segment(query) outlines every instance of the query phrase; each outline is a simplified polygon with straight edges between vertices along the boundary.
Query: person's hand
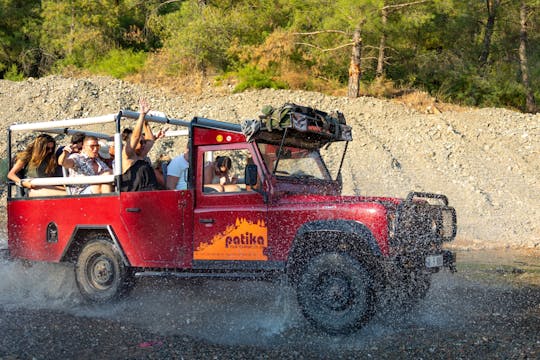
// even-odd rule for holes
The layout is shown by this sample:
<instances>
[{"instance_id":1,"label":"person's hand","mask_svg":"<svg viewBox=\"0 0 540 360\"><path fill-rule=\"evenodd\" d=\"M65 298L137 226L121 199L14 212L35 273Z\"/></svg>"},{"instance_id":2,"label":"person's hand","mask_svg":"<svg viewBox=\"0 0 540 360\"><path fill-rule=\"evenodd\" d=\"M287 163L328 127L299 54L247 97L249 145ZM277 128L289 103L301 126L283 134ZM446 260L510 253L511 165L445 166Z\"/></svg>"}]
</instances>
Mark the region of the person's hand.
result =
<instances>
[{"instance_id":1,"label":"person's hand","mask_svg":"<svg viewBox=\"0 0 540 360\"><path fill-rule=\"evenodd\" d=\"M146 114L150 111L150 107L146 99L142 98L140 99L139 100L139 108L140 112Z\"/></svg>"},{"instance_id":2,"label":"person's hand","mask_svg":"<svg viewBox=\"0 0 540 360\"><path fill-rule=\"evenodd\" d=\"M160 129L158 133L155 136L155 138L156 140L165 137L166 132L168 131L168 128L164 128L166 129Z\"/></svg>"},{"instance_id":3,"label":"person's hand","mask_svg":"<svg viewBox=\"0 0 540 360\"><path fill-rule=\"evenodd\" d=\"M223 186L227 184L227 177L223 176L224 177L220 177L220 185Z\"/></svg>"},{"instance_id":4,"label":"person's hand","mask_svg":"<svg viewBox=\"0 0 540 360\"><path fill-rule=\"evenodd\" d=\"M35 187L32 183L31 178L29 178L21 182L21 186L30 189L35 189L38 187Z\"/></svg>"},{"instance_id":5,"label":"person's hand","mask_svg":"<svg viewBox=\"0 0 540 360\"><path fill-rule=\"evenodd\" d=\"M64 147L62 151L67 153L68 155L72 153L73 151L72 145L74 144L70 144L65 146Z\"/></svg>"}]
</instances>

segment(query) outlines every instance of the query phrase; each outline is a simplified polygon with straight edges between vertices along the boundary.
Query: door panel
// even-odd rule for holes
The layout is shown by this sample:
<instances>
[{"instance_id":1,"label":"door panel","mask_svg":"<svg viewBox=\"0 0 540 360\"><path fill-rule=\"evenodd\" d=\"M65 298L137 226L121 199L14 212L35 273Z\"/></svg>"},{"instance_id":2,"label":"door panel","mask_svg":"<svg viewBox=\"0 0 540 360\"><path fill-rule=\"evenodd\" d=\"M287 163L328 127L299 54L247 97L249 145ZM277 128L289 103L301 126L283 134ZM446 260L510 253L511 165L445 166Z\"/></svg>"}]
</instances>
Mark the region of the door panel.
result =
<instances>
[{"instance_id":1,"label":"door panel","mask_svg":"<svg viewBox=\"0 0 540 360\"><path fill-rule=\"evenodd\" d=\"M242 182L244 169L247 163L253 162L253 152L247 146L229 145L217 147L213 146L199 147L197 155L197 163L201 164L196 170L196 182L195 193L197 197L197 205L194 215L194 236L193 259L197 261L267 261L271 259L267 224L267 206L261 193L247 187ZM228 156L232 159L234 175L238 180L235 186L227 187L225 192L209 191L212 186L203 183L204 168L205 160L211 159L217 155L222 156Z\"/></svg>"},{"instance_id":2,"label":"door panel","mask_svg":"<svg viewBox=\"0 0 540 360\"><path fill-rule=\"evenodd\" d=\"M191 227L192 220L191 211L193 205L191 191L166 191L137 192L127 192L121 193L120 211L122 220L129 234L130 246L140 254L141 263L131 265L150 267L187 267L191 262L191 256L192 248L190 238L186 233Z\"/></svg>"}]
</instances>

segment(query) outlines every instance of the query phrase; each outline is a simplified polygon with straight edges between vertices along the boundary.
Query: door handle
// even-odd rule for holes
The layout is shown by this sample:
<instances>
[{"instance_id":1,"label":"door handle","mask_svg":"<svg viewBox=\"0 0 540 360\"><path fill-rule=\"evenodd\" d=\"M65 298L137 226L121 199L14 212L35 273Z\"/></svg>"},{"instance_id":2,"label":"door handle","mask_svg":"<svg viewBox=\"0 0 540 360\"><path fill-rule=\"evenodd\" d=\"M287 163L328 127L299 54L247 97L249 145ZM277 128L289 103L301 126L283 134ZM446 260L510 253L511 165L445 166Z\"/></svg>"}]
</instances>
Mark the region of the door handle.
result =
<instances>
[{"instance_id":1,"label":"door handle","mask_svg":"<svg viewBox=\"0 0 540 360\"><path fill-rule=\"evenodd\" d=\"M139 208L126 208L126 211L129 212L136 213L141 212L141 209Z\"/></svg>"},{"instance_id":2,"label":"door handle","mask_svg":"<svg viewBox=\"0 0 540 360\"><path fill-rule=\"evenodd\" d=\"M215 220L213 219L200 219L199 222L205 224L211 224L215 222Z\"/></svg>"}]
</instances>

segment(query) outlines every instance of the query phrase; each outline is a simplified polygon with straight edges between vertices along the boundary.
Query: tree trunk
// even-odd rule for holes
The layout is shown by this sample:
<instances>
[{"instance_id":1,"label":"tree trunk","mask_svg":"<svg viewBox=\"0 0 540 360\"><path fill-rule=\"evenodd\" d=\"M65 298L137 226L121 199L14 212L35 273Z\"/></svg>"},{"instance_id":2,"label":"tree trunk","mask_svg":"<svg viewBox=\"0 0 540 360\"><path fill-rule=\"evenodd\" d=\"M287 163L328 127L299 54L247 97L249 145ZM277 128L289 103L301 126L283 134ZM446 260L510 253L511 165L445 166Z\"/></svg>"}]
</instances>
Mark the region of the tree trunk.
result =
<instances>
[{"instance_id":1,"label":"tree trunk","mask_svg":"<svg viewBox=\"0 0 540 360\"><path fill-rule=\"evenodd\" d=\"M70 4L70 12L71 10L70 17L70 35L68 44L67 55L71 55L73 51L75 40L75 34L74 36L75 30L75 13L74 6L71 1Z\"/></svg>"},{"instance_id":2,"label":"tree trunk","mask_svg":"<svg viewBox=\"0 0 540 360\"><path fill-rule=\"evenodd\" d=\"M384 6L381 12L382 20L382 33L380 39L377 66L376 73L376 77L382 77L384 74L384 70L385 52L387 36L386 31L387 20L388 14L387 10Z\"/></svg>"},{"instance_id":3,"label":"tree trunk","mask_svg":"<svg viewBox=\"0 0 540 360\"><path fill-rule=\"evenodd\" d=\"M491 42L491 38L493 34L495 25L495 20L498 8L500 4L500 0L486 0L486 4L488 15L487 21L486 23L483 44L483 49L479 59L479 64L481 68L486 65L490 52Z\"/></svg>"},{"instance_id":4,"label":"tree trunk","mask_svg":"<svg viewBox=\"0 0 540 360\"><path fill-rule=\"evenodd\" d=\"M523 1L520 8L520 37L519 54L521 75L522 79L522 83L525 89L526 95L526 112L532 113L536 113L537 109L534 97L534 94L530 86L529 81L529 72L527 54L527 43L528 39L527 32L527 17L529 8L528 8L527 4Z\"/></svg>"},{"instance_id":5,"label":"tree trunk","mask_svg":"<svg viewBox=\"0 0 540 360\"><path fill-rule=\"evenodd\" d=\"M362 41L360 34L360 29L355 29L353 37L353 44L350 64L349 71L348 96L350 98L357 98L359 95L359 90L361 70L361 63Z\"/></svg>"}]
</instances>

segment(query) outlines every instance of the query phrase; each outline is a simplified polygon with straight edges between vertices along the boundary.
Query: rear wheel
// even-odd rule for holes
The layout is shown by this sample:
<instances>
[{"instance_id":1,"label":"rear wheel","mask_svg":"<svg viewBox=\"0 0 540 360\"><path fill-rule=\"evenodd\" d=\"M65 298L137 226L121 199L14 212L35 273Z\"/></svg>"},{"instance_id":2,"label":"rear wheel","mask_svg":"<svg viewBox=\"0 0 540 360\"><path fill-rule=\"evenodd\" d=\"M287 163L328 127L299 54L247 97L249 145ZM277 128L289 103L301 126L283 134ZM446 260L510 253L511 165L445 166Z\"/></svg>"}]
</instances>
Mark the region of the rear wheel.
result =
<instances>
[{"instance_id":1,"label":"rear wheel","mask_svg":"<svg viewBox=\"0 0 540 360\"><path fill-rule=\"evenodd\" d=\"M85 245L79 255L76 263L75 272L78 287L84 299L93 302L106 302L120 297L128 292L132 287L134 283L134 278L131 269L124 264L116 247L104 237L98 237Z\"/></svg>"},{"instance_id":2,"label":"rear wheel","mask_svg":"<svg viewBox=\"0 0 540 360\"><path fill-rule=\"evenodd\" d=\"M334 252L320 254L309 261L299 279L297 290L297 296L300 307L305 317L316 326L329 333L348 333L358 328L370 318L373 313L374 296L373 281L369 273L359 261L347 254Z\"/></svg>"}]
</instances>

